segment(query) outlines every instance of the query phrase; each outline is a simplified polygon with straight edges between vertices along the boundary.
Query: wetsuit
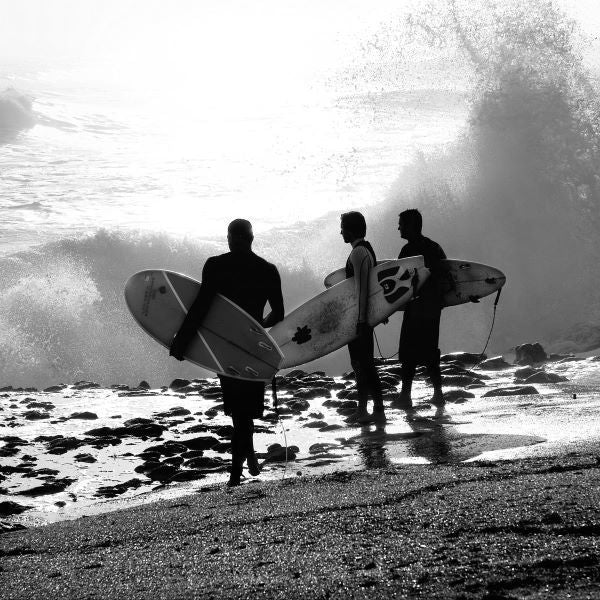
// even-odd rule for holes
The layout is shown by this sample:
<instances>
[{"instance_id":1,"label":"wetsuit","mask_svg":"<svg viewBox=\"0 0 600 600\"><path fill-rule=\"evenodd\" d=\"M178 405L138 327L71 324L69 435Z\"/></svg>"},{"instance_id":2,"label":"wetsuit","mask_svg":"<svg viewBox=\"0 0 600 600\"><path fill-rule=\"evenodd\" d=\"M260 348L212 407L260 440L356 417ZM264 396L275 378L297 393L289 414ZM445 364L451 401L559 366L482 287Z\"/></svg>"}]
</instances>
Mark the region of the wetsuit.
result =
<instances>
[{"instance_id":1,"label":"wetsuit","mask_svg":"<svg viewBox=\"0 0 600 600\"><path fill-rule=\"evenodd\" d=\"M359 407L359 412L365 412L369 395L373 398L375 411L383 411L383 404L381 386L374 358L373 328L367 324L368 304L368 283L370 270L376 266L376 256L371 244L363 239L359 239L352 243L353 248L345 267L346 278L355 277L355 292L359 299L359 320L360 326L359 337L349 343L348 347L351 363L356 379Z\"/></svg>"},{"instance_id":2,"label":"wetsuit","mask_svg":"<svg viewBox=\"0 0 600 600\"><path fill-rule=\"evenodd\" d=\"M276 267L249 250L238 250L209 258L203 268L201 288L171 346L171 353L175 355L186 348L209 309L215 294L219 293L228 298L262 324L265 305L268 300L273 312L275 322L283 318L284 312L280 277ZM220 375L225 413L232 417L234 429L232 437L232 472L241 473L243 462L248 455L253 453L253 419L261 417L264 411L265 383L241 380Z\"/></svg>"},{"instance_id":3,"label":"wetsuit","mask_svg":"<svg viewBox=\"0 0 600 600\"><path fill-rule=\"evenodd\" d=\"M423 255L425 264L431 273L429 278L422 286L417 297L408 304L404 312L399 345L399 352L398 356L403 365L403 388L410 388L418 363L426 366L433 385L436 389L441 387L439 339L439 331L442 302L441 282L443 276L441 266L441 261L446 258L444 251L437 243L421 235L415 239L409 242L402 248L398 258L405 258L413 256Z\"/></svg>"}]
</instances>

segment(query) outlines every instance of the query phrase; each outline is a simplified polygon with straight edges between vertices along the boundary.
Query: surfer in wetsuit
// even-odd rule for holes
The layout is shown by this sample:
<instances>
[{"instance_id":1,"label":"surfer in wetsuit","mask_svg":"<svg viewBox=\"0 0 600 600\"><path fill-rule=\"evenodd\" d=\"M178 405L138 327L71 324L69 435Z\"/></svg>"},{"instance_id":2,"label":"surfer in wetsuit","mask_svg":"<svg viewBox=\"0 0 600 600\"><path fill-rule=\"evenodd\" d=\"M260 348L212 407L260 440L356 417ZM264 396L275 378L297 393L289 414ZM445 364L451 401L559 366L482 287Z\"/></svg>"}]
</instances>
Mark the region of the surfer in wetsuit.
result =
<instances>
[{"instance_id":1,"label":"surfer in wetsuit","mask_svg":"<svg viewBox=\"0 0 600 600\"><path fill-rule=\"evenodd\" d=\"M392 403L402 408L412 408L411 389L417 365L425 365L434 390L431 402L438 405L444 402L440 368L439 331L442 302L441 282L443 275L440 262L447 257L439 244L422 235L422 215L416 208L400 212L398 229L402 238L407 240L398 257L399 259L423 254L425 265L431 272L430 276L420 289L416 298L409 302L405 310L401 329L398 358L402 365L402 385L399 397Z\"/></svg>"},{"instance_id":2,"label":"surfer in wetsuit","mask_svg":"<svg viewBox=\"0 0 600 600\"><path fill-rule=\"evenodd\" d=\"M254 253L251 247L254 238L251 223L243 219L236 219L229 224L227 237L230 252L208 258L203 268L201 288L184 321L171 344L170 355L180 360L206 314L215 295L219 293L226 297L249 314L265 327L270 327L285 317L280 277L276 267ZM251 475L258 475L260 471L253 443L254 419L262 417L264 409L265 382L247 381L219 375L222 390L225 413L231 416L233 424L232 445L232 462L229 486L239 486L245 460ZM267 300L273 311L263 320L264 310Z\"/></svg>"},{"instance_id":3,"label":"surfer in wetsuit","mask_svg":"<svg viewBox=\"0 0 600 600\"><path fill-rule=\"evenodd\" d=\"M354 276L355 284L355 293L359 301L358 319L356 326L357 338L348 344L351 364L355 374L358 396L358 410L348 418L349 422L367 423L374 421L380 423L385 422L385 417L380 380L374 360L373 328L367 323L368 305L368 286L370 270L376 266L376 256L370 243L364 239L366 234L366 224L363 214L353 211L341 215L341 232L344 242L352 244L352 250L347 260L345 269L346 279ZM367 405L369 394L372 398L374 403L373 415L368 414Z\"/></svg>"}]
</instances>

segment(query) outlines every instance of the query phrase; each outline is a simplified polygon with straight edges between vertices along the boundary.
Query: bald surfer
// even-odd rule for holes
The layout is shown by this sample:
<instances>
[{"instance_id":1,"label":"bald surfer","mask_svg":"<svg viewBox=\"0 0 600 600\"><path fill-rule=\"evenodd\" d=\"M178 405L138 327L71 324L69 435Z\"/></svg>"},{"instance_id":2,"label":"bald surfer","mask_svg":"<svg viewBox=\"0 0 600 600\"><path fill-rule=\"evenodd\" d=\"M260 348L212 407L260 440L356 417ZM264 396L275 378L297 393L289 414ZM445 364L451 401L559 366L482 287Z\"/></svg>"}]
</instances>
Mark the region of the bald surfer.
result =
<instances>
[{"instance_id":1,"label":"bald surfer","mask_svg":"<svg viewBox=\"0 0 600 600\"><path fill-rule=\"evenodd\" d=\"M244 310L265 327L270 327L284 318L284 309L280 277L276 267L254 253L251 248L254 237L251 223L244 219L236 219L228 225L227 238L230 252L208 258L203 268L201 287L197 297L186 316L170 347L170 355L182 361L185 351L206 314L215 295L220 293ZM252 476L258 475L260 471L253 443L254 419L262 417L264 410L265 382L247 381L219 375L222 392L225 413L231 416L233 424L232 445L232 462L228 486L239 486L245 461L249 471ZM272 312L263 320L264 309L268 301Z\"/></svg>"},{"instance_id":2,"label":"bald surfer","mask_svg":"<svg viewBox=\"0 0 600 600\"><path fill-rule=\"evenodd\" d=\"M412 408L411 390L417 365L425 365L434 390L431 402L439 405L444 403L440 366L439 331L442 302L441 280L442 276L441 261L447 257L442 248L434 241L422 235L422 214L416 209L409 209L400 213L398 229L401 237L407 241L397 258L403 258L422 255L426 266L432 274L420 289L417 297L408 303L404 312L399 344L399 360L402 364L402 383L400 395L392 404L403 408Z\"/></svg>"},{"instance_id":3,"label":"bald surfer","mask_svg":"<svg viewBox=\"0 0 600 600\"><path fill-rule=\"evenodd\" d=\"M376 256L371 244L365 240L366 230L366 222L364 217L360 212L352 211L341 215L341 234L345 243L351 244L352 249L346 263L345 272L346 278L354 277L355 285L354 291L359 301L358 319L356 325L357 338L348 344L351 364L355 374L358 397L358 407L356 412L348 418L348 422L368 423L374 421L378 423L385 423L385 417L380 380L374 360L373 328L367 323L368 307L368 285L370 272L376 265ZM367 404L369 395L373 398L374 407L372 416L367 412Z\"/></svg>"}]
</instances>

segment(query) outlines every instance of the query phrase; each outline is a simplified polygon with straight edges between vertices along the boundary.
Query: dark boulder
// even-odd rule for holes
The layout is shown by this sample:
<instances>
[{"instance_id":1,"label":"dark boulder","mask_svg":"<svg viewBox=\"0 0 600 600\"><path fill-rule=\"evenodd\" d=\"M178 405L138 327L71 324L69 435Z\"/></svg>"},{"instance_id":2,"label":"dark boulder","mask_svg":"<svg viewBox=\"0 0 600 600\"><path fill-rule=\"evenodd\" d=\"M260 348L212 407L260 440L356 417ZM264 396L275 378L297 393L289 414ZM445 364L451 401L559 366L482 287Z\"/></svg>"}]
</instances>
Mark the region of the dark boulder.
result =
<instances>
[{"instance_id":1,"label":"dark boulder","mask_svg":"<svg viewBox=\"0 0 600 600\"><path fill-rule=\"evenodd\" d=\"M541 363L546 361L548 357L542 346L537 342L533 343L527 343L520 345L515 348L516 355L515 362L520 365L531 365Z\"/></svg>"},{"instance_id":2,"label":"dark boulder","mask_svg":"<svg viewBox=\"0 0 600 600\"><path fill-rule=\"evenodd\" d=\"M506 369L512 366L507 362L506 362L502 356L495 356L497 357L490 358L483 361L477 366L478 369L485 370L501 370Z\"/></svg>"},{"instance_id":3,"label":"dark boulder","mask_svg":"<svg viewBox=\"0 0 600 600\"><path fill-rule=\"evenodd\" d=\"M526 386L510 386L503 388L499 388L493 389L489 391L482 395L482 397L512 396L515 395L530 395L539 394L538 390L533 386L530 385Z\"/></svg>"}]
</instances>

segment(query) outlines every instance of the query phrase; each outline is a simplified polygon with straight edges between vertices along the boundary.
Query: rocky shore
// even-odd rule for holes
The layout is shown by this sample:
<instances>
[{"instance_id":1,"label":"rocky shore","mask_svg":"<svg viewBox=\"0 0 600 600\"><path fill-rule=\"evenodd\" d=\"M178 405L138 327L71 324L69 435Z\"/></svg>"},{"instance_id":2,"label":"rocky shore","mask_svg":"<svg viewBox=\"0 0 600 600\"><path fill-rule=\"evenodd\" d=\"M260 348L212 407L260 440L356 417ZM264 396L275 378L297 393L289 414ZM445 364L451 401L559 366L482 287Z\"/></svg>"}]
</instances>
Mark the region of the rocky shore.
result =
<instances>
[{"instance_id":1,"label":"rocky shore","mask_svg":"<svg viewBox=\"0 0 600 600\"><path fill-rule=\"evenodd\" d=\"M225 490L231 427L222 413L220 391L214 380L176 380L164 387L116 385L106 389L88 381L42 389L0 389L0 507L3 598L196 597L394 597L511 599L516 598L599 598L600 551L598 547L600 482L600 363L597 355L547 355L539 343L517 346L514 356L485 358L460 351L442 357L446 406L431 406L425 373L419 372L414 391L415 408L405 411L391 406L400 382L401 367L393 361L380 361L379 368L386 395L387 423L358 425L345 422L357 405L352 372L336 377L294 370L278 378L279 412L268 408L255 436L264 468L259 480L249 478L238 490Z\"/></svg>"}]
</instances>

